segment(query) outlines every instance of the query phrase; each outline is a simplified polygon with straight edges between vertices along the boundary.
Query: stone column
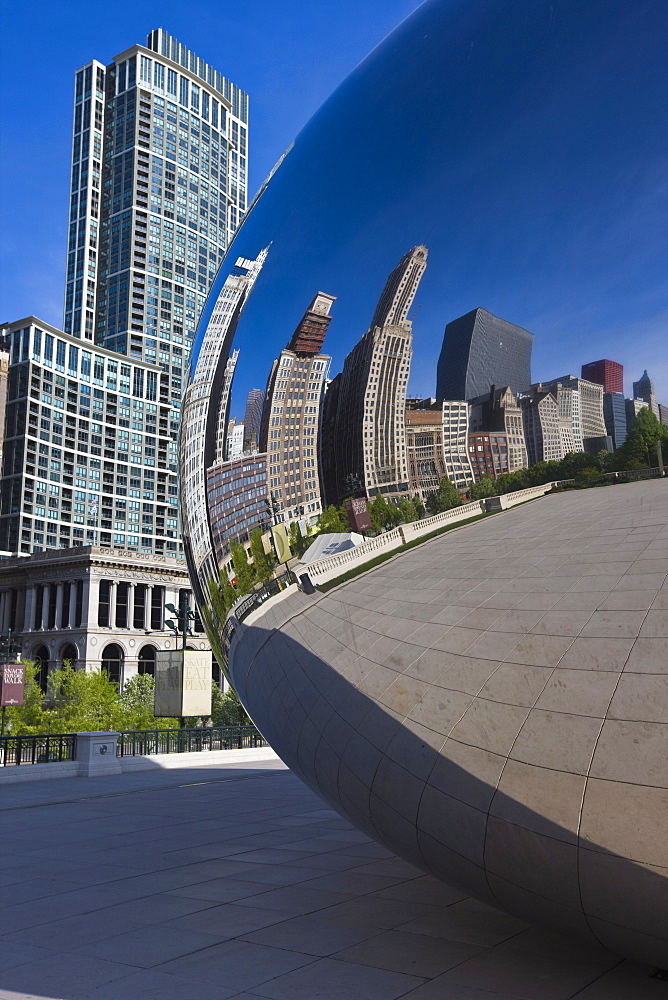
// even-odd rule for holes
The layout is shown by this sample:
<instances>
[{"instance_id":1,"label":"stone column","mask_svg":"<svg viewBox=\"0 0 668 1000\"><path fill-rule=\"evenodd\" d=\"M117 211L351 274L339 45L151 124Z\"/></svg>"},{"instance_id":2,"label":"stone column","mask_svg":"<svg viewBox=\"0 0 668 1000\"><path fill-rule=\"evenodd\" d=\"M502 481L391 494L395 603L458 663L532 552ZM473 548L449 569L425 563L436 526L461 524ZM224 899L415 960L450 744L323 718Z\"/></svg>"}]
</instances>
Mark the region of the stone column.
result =
<instances>
[{"instance_id":1,"label":"stone column","mask_svg":"<svg viewBox=\"0 0 668 1000\"><path fill-rule=\"evenodd\" d=\"M76 581L69 583L68 620L65 627L73 628L74 626L76 611L76 605L77 585Z\"/></svg>"},{"instance_id":2,"label":"stone column","mask_svg":"<svg viewBox=\"0 0 668 1000\"><path fill-rule=\"evenodd\" d=\"M59 630L63 627L62 618L64 587L65 585L62 581L56 584L56 601L55 620L54 624L56 629Z\"/></svg>"},{"instance_id":3,"label":"stone column","mask_svg":"<svg viewBox=\"0 0 668 1000\"><path fill-rule=\"evenodd\" d=\"M109 598L109 628L116 628L116 609L117 587L116 581L110 581Z\"/></svg>"},{"instance_id":4,"label":"stone column","mask_svg":"<svg viewBox=\"0 0 668 1000\"><path fill-rule=\"evenodd\" d=\"M24 632L32 631L33 627L35 605L36 593L36 589L35 585L30 585L26 588L25 597L25 602L23 628Z\"/></svg>"},{"instance_id":5,"label":"stone column","mask_svg":"<svg viewBox=\"0 0 668 1000\"><path fill-rule=\"evenodd\" d=\"M152 601L153 585L147 583L145 593L144 620L144 629L150 631L151 627L151 611Z\"/></svg>"},{"instance_id":6,"label":"stone column","mask_svg":"<svg viewBox=\"0 0 668 1000\"><path fill-rule=\"evenodd\" d=\"M127 626L131 631L134 627L134 611L135 585L134 583L128 583L127 602Z\"/></svg>"},{"instance_id":7,"label":"stone column","mask_svg":"<svg viewBox=\"0 0 668 1000\"><path fill-rule=\"evenodd\" d=\"M99 581L97 577L91 575L83 579L82 612L82 628L98 627Z\"/></svg>"},{"instance_id":8,"label":"stone column","mask_svg":"<svg viewBox=\"0 0 668 1000\"><path fill-rule=\"evenodd\" d=\"M40 628L45 631L48 627L48 618L49 608L50 590L51 584L45 584L43 590L41 615Z\"/></svg>"}]
</instances>

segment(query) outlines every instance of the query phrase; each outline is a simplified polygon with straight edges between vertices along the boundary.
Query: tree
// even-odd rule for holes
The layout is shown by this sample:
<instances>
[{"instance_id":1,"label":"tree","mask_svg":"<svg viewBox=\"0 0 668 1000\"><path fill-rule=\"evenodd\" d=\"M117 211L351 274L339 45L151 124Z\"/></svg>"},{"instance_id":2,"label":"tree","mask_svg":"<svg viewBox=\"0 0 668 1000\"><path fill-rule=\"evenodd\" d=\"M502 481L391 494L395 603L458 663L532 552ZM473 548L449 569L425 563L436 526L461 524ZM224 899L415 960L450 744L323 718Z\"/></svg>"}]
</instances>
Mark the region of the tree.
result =
<instances>
[{"instance_id":1,"label":"tree","mask_svg":"<svg viewBox=\"0 0 668 1000\"><path fill-rule=\"evenodd\" d=\"M426 513L426 509L421 497L419 494L415 494L412 501L418 518L423 518Z\"/></svg>"},{"instance_id":2,"label":"tree","mask_svg":"<svg viewBox=\"0 0 668 1000\"><path fill-rule=\"evenodd\" d=\"M661 442L663 451L668 444L668 428L660 423L650 407L644 407L637 414L627 433L626 440L616 454L616 463L618 467L624 469L631 468L630 464L631 460L647 463L648 468L656 465L657 460L656 445Z\"/></svg>"},{"instance_id":3,"label":"tree","mask_svg":"<svg viewBox=\"0 0 668 1000\"><path fill-rule=\"evenodd\" d=\"M128 680L121 695L118 714L117 725L120 730L136 730L156 728L171 728L176 724L176 720L166 719L155 719L154 710L155 678L149 674L137 674Z\"/></svg>"},{"instance_id":4,"label":"tree","mask_svg":"<svg viewBox=\"0 0 668 1000\"><path fill-rule=\"evenodd\" d=\"M262 583L266 583L271 577L273 573L274 561L265 551L262 532L259 528L255 528L251 534L250 541L250 547L253 564L253 568L256 579Z\"/></svg>"},{"instance_id":5,"label":"tree","mask_svg":"<svg viewBox=\"0 0 668 1000\"><path fill-rule=\"evenodd\" d=\"M290 525L289 532L289 541L291 550L296 557L301 557L310 544L310 539L302 534L298 523L293 521Z\"/></svg>"},{"instance_id":6,"label":"tree","mask_svg":"<svg viewBox=\"0 0 668 1000\"><path fill-rule=\"evenodd\" d=\"M369 514L374 531L378 532L389 525L393 523L394 514L390 511L389 506L381 493L377 493L372 502L368 506Z\"/></svg>"},{"instance_id":7,"label":"tree","mask_svg":"<svg viewBox=\"0 0 668 1000\"><path fill-rule=\"evenodd\" d=\"M323 511L318 519L317 526L317 534L348 532L350 530L347 517L343 518L339 509L333 505L329 505Z\"/></svg>"},{"instance_id":8,"label":"tree","mask_svg":"<svg viewBox=\"0 0 668 1000\"><path fill-rule=\"evenodd\" d=\"M413 501L408 497L403 497L399 500L398 509L402 523L410 523L416 521L418 516Z\"/></svg>"},{"instance_id":9,"label":"tree","mask_svg":"<svg viewBox=\"0 0 668 1000\"><path fill-rule=\"evenodd\" d=\"M228 726L245 725L250 724L251 721L232 688L229 688L223 695L216 686L219 695L215 697L212 709L212 721L214 726Z\"/></svg>"},{"instance_id":10,"label":"tree","mask_svg":"<svg viewBox=\"0 0 668 1000\"><path fill-rule=\"evenodd\" d=\"M246 551L244 546L237 542L231 544L231 552L234 569L236 576L236 591L238 595L244 595L250 593L253 589L256 579L254 568L249 563Z\"/></svg>"},{"instance_id":11,"label":"tree","mask_svg":"<svg viewBox=\"0 0 668 1000\"><path fill-rule=\"evenodd\" d=\"M496 478L488 474L484 474L478 481L471 484L470 491L470 497L472 501L490 497L498 495L498 490Z\"/></svg>"},{"instance_id":12,"label":"tree","mask_svg":"<svg viewBox=\"0 0 668 1000\"><path fill-rule=\"evenodd\" d=\"M428 496L426 503L426 507L430 514L436 514L450 509L462 505L463 501L457 489L448 477L442 477L438 490Z\"/></svg>"}]
</instances>

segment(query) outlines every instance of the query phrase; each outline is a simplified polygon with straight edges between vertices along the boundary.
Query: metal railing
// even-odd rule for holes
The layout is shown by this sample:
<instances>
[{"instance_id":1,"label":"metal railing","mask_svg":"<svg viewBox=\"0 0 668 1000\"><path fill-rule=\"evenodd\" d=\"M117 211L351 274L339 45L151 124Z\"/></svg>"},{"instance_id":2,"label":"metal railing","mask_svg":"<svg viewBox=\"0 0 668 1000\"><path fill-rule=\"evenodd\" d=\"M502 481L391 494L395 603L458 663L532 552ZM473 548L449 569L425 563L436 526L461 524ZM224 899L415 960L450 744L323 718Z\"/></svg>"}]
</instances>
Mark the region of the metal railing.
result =
<instances>
[{"instance_id":1,"label":"metal railing","mask_svg":"<svg viewBox=\"0 0 668 1000\"><path fill-rule=\"evenodd\" d=\"M45 735L4 736L0 738L0 766L35 764L75 760L76 734L51 734Z\"/></svg>"},{"instance_id":2,"label":"metal railing","mask_svg":"<svg viewBox=\"0 0 668 1000\"><path fill-rule=\"evenodd\" d=\"M267 742L253 725L242 725L223 727L208 727L188 729L154 730L131 731L120 733L117 742L117 753L119 757L220 750L243 749L267 746Z\"/></svg>"},{"instance_id":3,"label":"metal railing","mask_svg":"<svg viewBox=\"0 0 668 1000\"><path fill-rule=\"evenodd\" d=\"M238 599L230 611L238 621L242 621L257 607L269 598L276 595L292 584L297 583L297 577L289 568L285 573L278 577L271 579L260 587L248 594Z\"/></svg>"}]
</instances>

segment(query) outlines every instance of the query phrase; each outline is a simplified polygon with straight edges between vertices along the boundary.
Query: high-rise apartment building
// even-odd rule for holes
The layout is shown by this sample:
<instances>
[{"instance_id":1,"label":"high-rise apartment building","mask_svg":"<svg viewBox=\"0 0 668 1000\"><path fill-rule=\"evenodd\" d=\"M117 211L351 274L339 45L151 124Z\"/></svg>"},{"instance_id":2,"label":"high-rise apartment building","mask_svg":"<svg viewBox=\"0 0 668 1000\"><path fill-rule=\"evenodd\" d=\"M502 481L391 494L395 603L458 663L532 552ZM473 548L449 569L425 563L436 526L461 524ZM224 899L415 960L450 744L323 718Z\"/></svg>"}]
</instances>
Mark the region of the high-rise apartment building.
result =
<instances>
[{"instance_id":1,"label":"high-rise apartment building","mask_svg":"<svg viewBox=\"0 0 668 1000\"><path fill-rule=\"evenodd\" d=\"M334 380L325 397L323 429L327 428L328 438L322 445L329 457L325 462L323 480L326 489L326 503L339 503L350 491L347 484L352 476L367 495L381 493L388 498L397 498L407 493L409 487L405 437L405 403L412 351L412 325L407 317L426 267L428 251L425 246L416 246L406 253L389 277L378 302L370 327L346 357L341 375Z\"/></svg>"},{"instance_id":2,"label":"high-rise apartment building","mask_svg":"<svg viewBox=\"0 0 668 1000\"><path fill-rule=\"evenodd\" d=\"M335 298L320 291L313 299L286 348L274 362L268 381L260 434L260 451L268 456L268 484L275 521L289 523L304 518L311 524L322 511L322 505L318 462L321 403L331 357L321 352L331 318L330 310Z\"/></svg>"},{"instance_id":3,"label":"high-rise apartment building","mask_svg":"<svg viewBox=\"0 0 668 1000\"><path fill-rule=\"evenodd\" d=\"M140 554L183 554L177 530L177 424L171 420L168 377L155 365L123 357L62 332L32 316L9 325L4 332L11 342L0 521L0 549L24 555L52 548L103 546Z\"/></svg>"},{"instance_id":4,"label":"high-rise apartment building","mask_svg":"<svg viewBox=\"0 0 668 1000\"><path fill-rule=\"evenodd\" d=\"M627 430L627 424L626 403L622 392L604 392L603 401L604 418L607 435L611 438L614 450L618 449L625 442Z\"/></svg>"},{"instance_id":5,"label":"high-rise apartment building","mask_svg":"<svg viewBox=\"0 0 668 1000\"><path fill-rule=\"evenodd\" d=\"M94 59L75 73L69 240L63 329L72 335L158 366L170 377L170 401L178 408L197 320L221 259L247 206L248 99L246 94L161 28L149 33L146 45L133 45L106 65Z\"/></svg>"},{"instance_id":6,"label":"high-rise apartment building","mask_svg":"<svg viewBox=\"0 0 668 1000\"><path fill-rule=\"evenodd\" d=\"M648 375L646 369L639 380L633 383L633 398L643 400L650 408L657 418L659 417L659 410L655 392L654 384Z\"/></svg>"},{"instance_id":7,"label":"high-rise apartment building","mask_svg":"<svg viewBox=\"0 0 668 1000\"><path fill-rule=\"evenodd\" d=\"M244 419L244 439L243 446L245 452L252 453L258 450L258 442L265 394L264 390L258 389L251 389L248 394L246 404Z\"/></svg>"},{"instance_id":8,"label":"high-rise apartment building","mask_svg":"<svg viewBox=\"0 0 668 1000\"><path fill-rule=\"evenodd\" d=\"M602 385L605 393L623 393L623 364L607 359L602 359L597 361L583 364L581 368L581 377L588 381Z\"/></svg>"},{"instance_id":9,"label":"high-rise apartment building","mask_svg":"<svg viewBox=\"0 0 668 1000\"><path fill-rule=\"evenodd\" d=\"M515 394L528 389L531 383L530 371L533 334L493 315L484 309L478 308L447 324L438 363L436 396L440 399L455 400L470 400L488 392L492 385L503 386L508 385Z\"/></svg>"},{"instance_id":10,"label":"high-rise apartment building","mask_svg":"<svg viewBox=\"0 0 668 1000\"><path fill-rule=\"evenodd\" d=\"M236 421L236 417L231 419L228 425L228 431L225 460L229 461L233 461L241 457L243 453L244 428L244 421Z\"/></svg>"},{"instance_id":11,"label":"high-rise apartment building","mask_svg":"<svg viewBox=\"0 0 668 1000\"><path fill-rule=\"evenodd\" d=\"M507 453L508 471L513 472L528 466L528 460L524 432L523 416L521 405L509 386L498 388L491 386L490 391L471 400L469 406L469 433L484 432L495 435L504 434L507 442Z\"/></svg>"}]
</instances>

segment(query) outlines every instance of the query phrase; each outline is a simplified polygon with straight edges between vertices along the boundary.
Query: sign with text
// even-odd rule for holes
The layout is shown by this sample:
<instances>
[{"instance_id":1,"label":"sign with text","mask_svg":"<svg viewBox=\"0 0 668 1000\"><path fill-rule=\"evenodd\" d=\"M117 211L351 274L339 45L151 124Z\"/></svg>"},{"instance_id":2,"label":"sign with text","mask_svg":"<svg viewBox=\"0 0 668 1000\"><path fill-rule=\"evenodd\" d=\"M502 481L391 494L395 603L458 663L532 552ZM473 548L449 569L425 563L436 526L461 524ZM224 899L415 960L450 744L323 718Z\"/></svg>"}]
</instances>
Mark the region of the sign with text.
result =
<instances>
[{"instance_id":1,"label":"sign with text","mask_svg":"<svg viewBox=\"0 0 668 1000\"><path fill-rule=\"evenodd\" d=\"M172 650L156 652L154 714L159 717L209 716L211 712L212 658L212 651L188 650Z\"/></svg>"},{"instance_id":2,"label":"sign with text","mask_svg":"<svg viewBox=\"0 0 668 1000\"><path fill-rule=\"evenodd\" d=\"M350 526L353 531L361 532L373 529L371 522L366 498L353 498L345 501L345 505L348 516Z\"/></svg>"},{"instance_id":3,"label":"sign with text","mask_svg":"<svg viewBox=\"0 0 668 1000\"><path fill-rule=\"evenodd\" d=\"M25 681L25 665L19 664L2 664L0 667L0 706L18 706L23 705L24 701Z\"/></svg>"}]
</instances>

